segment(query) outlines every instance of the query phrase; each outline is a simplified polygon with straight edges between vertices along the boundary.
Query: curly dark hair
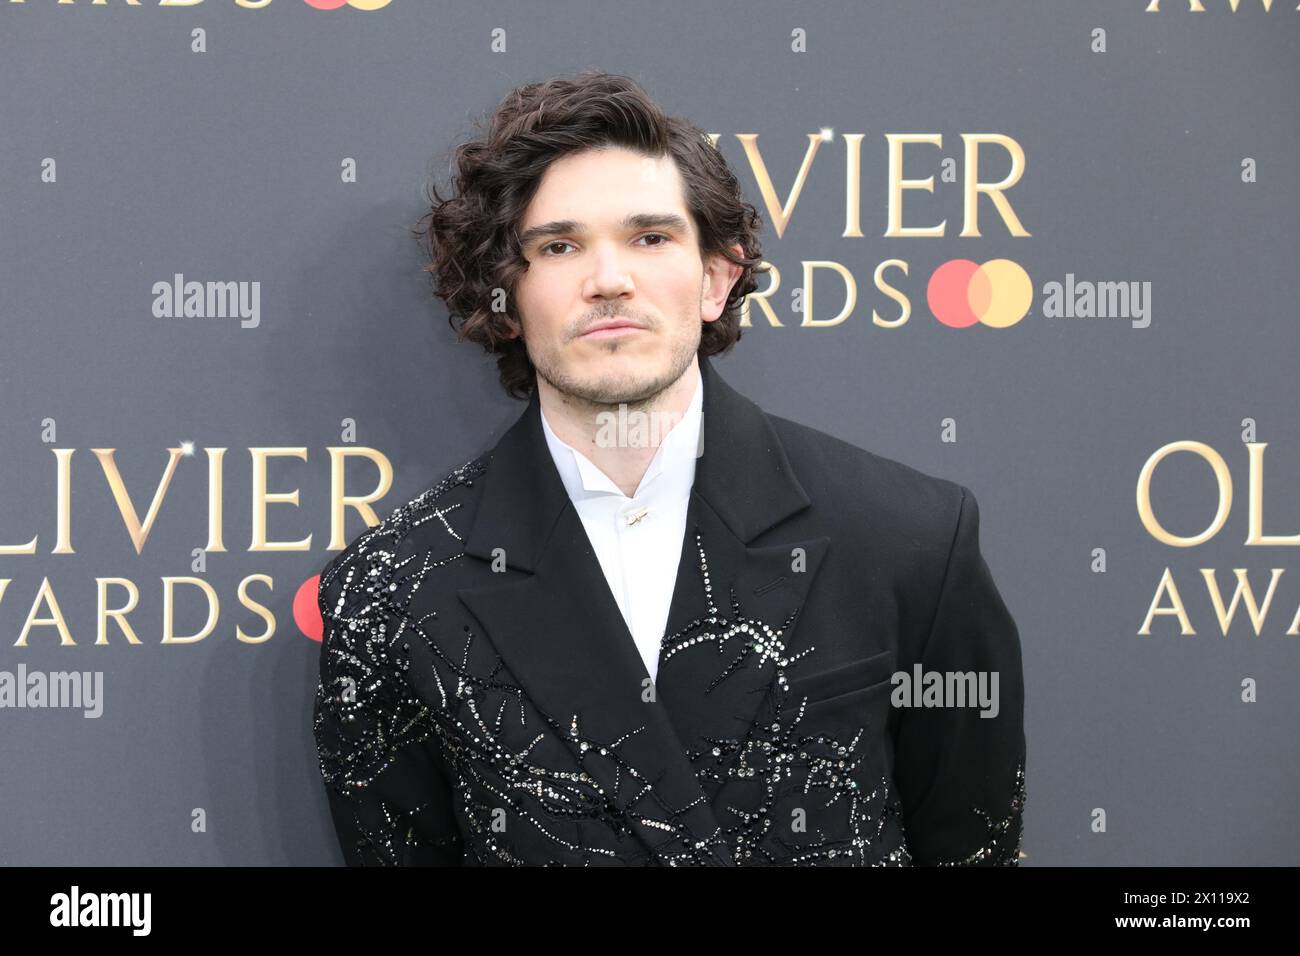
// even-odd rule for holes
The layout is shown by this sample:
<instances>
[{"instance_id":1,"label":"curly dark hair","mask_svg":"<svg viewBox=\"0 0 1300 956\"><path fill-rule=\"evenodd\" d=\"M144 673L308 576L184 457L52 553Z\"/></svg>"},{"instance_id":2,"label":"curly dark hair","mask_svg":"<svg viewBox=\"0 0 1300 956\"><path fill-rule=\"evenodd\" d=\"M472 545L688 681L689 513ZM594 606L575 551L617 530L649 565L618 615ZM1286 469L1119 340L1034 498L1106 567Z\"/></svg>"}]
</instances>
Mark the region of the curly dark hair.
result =
<instances>
[{"instance_id":1,"label":"curly dark hair","mask_svg":"<svg viewBox=\"0 0 1300 956\"><path fill-rule=\"evenodd\" d=\"M607 146L624 147L656 159L670 153L684 181L687 204L698 232L701 257L716 254L743 268L717 321L702 323L699 355L708 356L728 351L741 337L740 313L744 298L756 289L762 256L758 236L762 220L754 206L744 201L736 177L704 131L686 121L665 115L636 81L623 75L587 70L572 76L519 86L499 103L479 137L455 147L452 160L454 196L444 199L433 182L425 190L431 207L414 231L430 261L423 270L433 275L433 295L445 302L458 341L471 340L496 356L502 386L513 398L528 398L536 387L536 374L521 337L506 337L522 330L513 301L514 282L530 266L518 245L517 228L550 163L564 155ZM746 255L739 258L729 246L739 244Z\"/></svg>"}]
</instances>

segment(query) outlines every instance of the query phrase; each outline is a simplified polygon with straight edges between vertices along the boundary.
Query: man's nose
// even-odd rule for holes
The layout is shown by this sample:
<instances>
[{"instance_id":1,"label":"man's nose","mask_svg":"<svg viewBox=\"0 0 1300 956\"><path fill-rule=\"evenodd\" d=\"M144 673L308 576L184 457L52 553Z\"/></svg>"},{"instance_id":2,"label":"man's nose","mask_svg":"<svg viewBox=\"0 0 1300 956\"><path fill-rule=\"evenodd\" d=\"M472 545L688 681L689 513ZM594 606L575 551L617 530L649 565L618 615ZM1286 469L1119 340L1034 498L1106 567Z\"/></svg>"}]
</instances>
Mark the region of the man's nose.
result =
<instances>
[{"instance_id":1,"label":"man's nose","mask_svg":"<svg viewBox=\"0 0 1300 956\"><path fill-rule=\"evenodd\" d=\"M593 296L609 297L622 295L634 291L634 286L628 262L621 251L612 244L598 244L594 249L591 259L592 269L586 281L586 293L588 297Z\"/></svg>"}]
</instances>

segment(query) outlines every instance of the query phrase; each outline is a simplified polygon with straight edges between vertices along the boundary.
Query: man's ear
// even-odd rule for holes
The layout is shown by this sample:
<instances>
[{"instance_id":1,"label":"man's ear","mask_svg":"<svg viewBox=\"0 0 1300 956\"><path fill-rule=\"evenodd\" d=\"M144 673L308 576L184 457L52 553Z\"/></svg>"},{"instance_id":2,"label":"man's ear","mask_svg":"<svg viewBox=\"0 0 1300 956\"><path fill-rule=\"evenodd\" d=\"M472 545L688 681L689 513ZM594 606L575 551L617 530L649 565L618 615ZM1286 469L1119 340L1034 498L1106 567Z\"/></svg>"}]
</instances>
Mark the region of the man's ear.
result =
<instances>
[{"instance_id":1,"label":"man's ear","mask_svg":"<svg viewBox=\"0 0 1300 956\"><path fill-rule=\"evenodd\" d=\"M701 314L702 321L715 321L721 316L730 293L743 271L743 267L731 262L721 255L713 254L706 259L702 285ZM739 258L745 255L742 245L734 244L731 248Z\"/></svg>"}]
</instances>

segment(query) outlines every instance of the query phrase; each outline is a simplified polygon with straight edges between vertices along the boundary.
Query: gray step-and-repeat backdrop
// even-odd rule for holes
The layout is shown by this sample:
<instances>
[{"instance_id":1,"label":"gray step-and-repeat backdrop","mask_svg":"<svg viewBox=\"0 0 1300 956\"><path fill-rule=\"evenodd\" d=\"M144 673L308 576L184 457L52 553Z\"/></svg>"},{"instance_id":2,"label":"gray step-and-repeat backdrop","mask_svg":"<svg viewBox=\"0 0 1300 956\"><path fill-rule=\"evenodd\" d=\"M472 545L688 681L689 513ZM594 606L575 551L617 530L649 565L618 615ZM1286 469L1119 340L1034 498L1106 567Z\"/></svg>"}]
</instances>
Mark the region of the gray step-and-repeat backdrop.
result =
<instances>
[{"instance_id":1,"label":"gray step-and-repeat backdrop","mask_svg":"<svg viewBox=\"0 0 1300 956\"><path fill-rule=\"evenodd\" d=\"M718 372L768 410L971 487L981 504L983 550L1023 640L1028 745L1024 864L1282 864L1299 862L1300 432L1296 411L1300 15L1294 0L754 2L466 3L417 0L0 0L0 864L317 864L339 862L310 730L319 651L314 575L341 546L459 463L487 449L523 409L499 390L494 364L473 345L456 345L412 237L430 177L442 184L450 150L513 85L591 66L635 76L665 108L710 131L764 217L769 284L749 299L749 328ZM195 307L211 283L230 283L230 312Z\"/></svg>"}]
</instances>

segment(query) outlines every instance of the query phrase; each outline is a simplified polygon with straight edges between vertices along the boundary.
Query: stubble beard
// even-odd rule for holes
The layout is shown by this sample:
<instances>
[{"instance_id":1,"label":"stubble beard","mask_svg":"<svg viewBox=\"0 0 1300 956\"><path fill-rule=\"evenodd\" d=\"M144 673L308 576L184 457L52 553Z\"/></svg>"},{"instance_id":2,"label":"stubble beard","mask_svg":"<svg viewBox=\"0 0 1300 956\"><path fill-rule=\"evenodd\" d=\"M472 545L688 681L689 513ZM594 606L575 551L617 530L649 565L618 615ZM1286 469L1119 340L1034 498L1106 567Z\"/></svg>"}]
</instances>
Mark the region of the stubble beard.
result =
<instances>
[{"instance_id":1,"label":"stubble beard","mask_svg":"<svg viewBox=\"0 0 1300 956\"><path fill-rule=\"evenodd\" d=\"M668 367L661 372L595 374L590 376L575 375L551 360L551 355L530 356L537 374L571 403L594 415L603 411L616 411L621 405L631 410L645 410L652 407L662 393L680 379L688 368L699 347L699 336L692 342L689 338L674 342L670 353ZM622 340L613 339L598 344L598 348L612 355L626 345Z\"/></svg>"}]
</instances>

